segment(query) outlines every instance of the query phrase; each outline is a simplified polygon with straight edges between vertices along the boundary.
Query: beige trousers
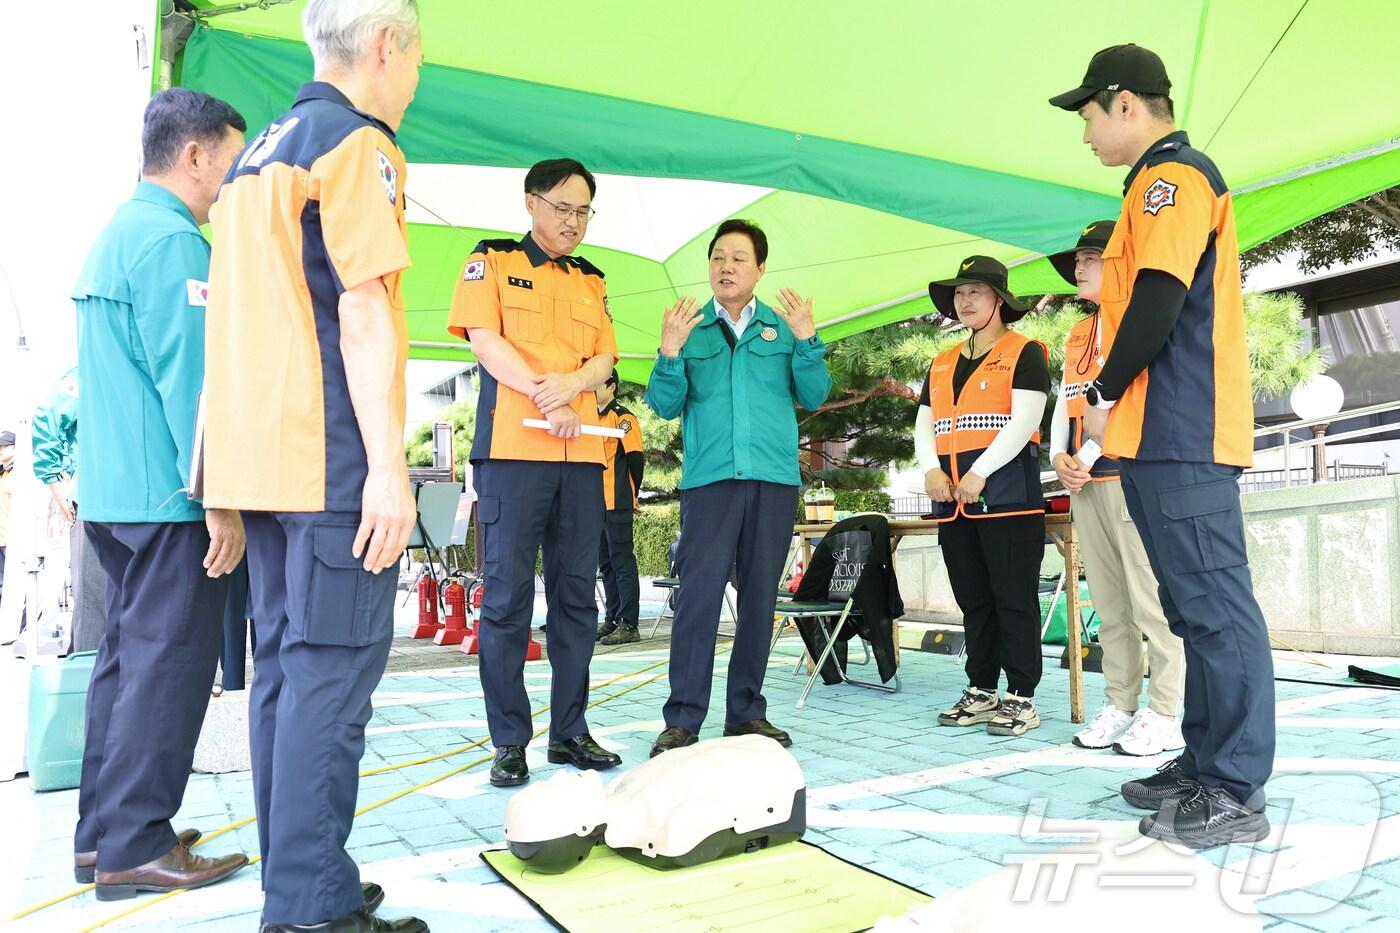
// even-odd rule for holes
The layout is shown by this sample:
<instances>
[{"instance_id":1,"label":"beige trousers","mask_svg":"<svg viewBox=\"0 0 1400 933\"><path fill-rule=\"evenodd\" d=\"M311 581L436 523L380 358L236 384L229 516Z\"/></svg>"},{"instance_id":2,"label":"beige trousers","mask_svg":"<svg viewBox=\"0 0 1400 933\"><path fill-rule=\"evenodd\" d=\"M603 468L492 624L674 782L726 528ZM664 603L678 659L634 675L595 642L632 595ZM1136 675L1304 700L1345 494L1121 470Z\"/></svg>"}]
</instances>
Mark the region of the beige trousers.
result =
<instances>
[{"instance_id":1,"label":"beige trousers","mask_svg":"<svg viewBox=\"0 0 1400 933\"><path fill-rule=\"evenodd\" d=\"M1145 672L1142 644L1145 636L1151 675L1148 691L1150 709L1164 716L1179 717L1183 694L1185 662L1181 640L1170 631L1159 600L1157 582L1140 537L1127 509L1119 480L1091 481L1072 497L1072 515L1093 605L1101 621L1099 632L1107 701L1122 711L1137 712Z\"/></svg>"}]
</instances>

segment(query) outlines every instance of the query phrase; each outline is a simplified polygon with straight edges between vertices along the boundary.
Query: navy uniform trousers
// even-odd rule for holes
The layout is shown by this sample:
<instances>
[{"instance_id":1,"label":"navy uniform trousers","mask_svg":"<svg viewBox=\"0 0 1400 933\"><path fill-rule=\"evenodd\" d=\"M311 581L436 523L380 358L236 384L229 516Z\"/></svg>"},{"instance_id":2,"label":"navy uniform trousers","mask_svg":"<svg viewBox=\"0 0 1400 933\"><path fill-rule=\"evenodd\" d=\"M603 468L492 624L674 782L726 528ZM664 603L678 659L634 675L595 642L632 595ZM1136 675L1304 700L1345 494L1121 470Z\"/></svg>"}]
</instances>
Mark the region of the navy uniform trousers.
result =
<instances>
[{"instance_id":1,"label":"navy uniform trousers","mask_svg":"<svg viewBox=\"0 0 1400 933\"><path fill-rule=\"evenodd\" d=\"M178 841L169 821L179 808L191 770L195 746L209 700L221 641L221 614L227 588L226 579L210 579L202 564L211 543L203 521L159 523L108 523L83 522L92 551L108 577L105 632L98 646L86 704L86 731L74 848L77 852L97 851L99 871L127 871L171 851Z\"/></svg>"},{"instance_id":2,"label":"navy uniform trousers","mask_svg":"<svg viewBox=\"0 0 1400 933\"><path fill-rule=\"evenodd\" d=\"M718 624L725 589L732 569L737 569L737 631L728 665L726 722L743 722L766 718L766 701L761 693L773 630L777 589L793 532L798 487L760 481L724 480L680 492L681 535L675 564L679 580L671 638L669 677L670 695L664 707L664 724L699 733L710 703Z\"/></svg>"},{"instance_id":3,"label":"navy uniform trousers","mask_svg":"<svg viewBox=\"0 0 1400 933\"><path fill-rule=\"evenodd\" d=\"M601 537L598 558L598 567L603 579L605 597L604 618L635 627L639 621L640 583L634 547L633 511L629 508L606 510L604 532Z\"/></svg>"},{"instance_id":4,"label":"navy uniform trousers","mask_svg":"<svg viewBox=\"0 0 1400 933\"><path fill-rule=\"evenodd\" d=\"M359 764L365 747L365 727L372 714L371 695L385 670L393 629L393 605L398 573L392 568L374 575L351 552L360 520L359 512L286 513L244 512L256 642L250 712L253 781L262 867L263 923L314 924L343 916L364 905L358 869L345 850L356 806Z\"/></svg>"},{"instance_id":5,"label":"navy uniform trousers","mask_svg":"<svg viewBox=\"0 0 1400 933\"><path fill-rule=\"evenodd\" d=\"M478 629L480 644L479 667L490 735L495 747L528 745L533 732L530 705L523 674L534 604L536 555L542 550L546 605L546 648L552 671L550 741L565 741L588 731L585 716L589 686L588 675L596 637L597 619L595 584L599 541L603 528L602 464L488 460L476 462L473 476L483 540L484 592Z\"/></svg>"},{"instance_id":6,"label":"navy uniform trousers","mask_svg":"<svg viewBox=\"0 0 1400 933\"><path fill-rule=\"evenodd\" d=\"M1274 669L1266 624L1253 593L1248 566L1238 480L1241 468L1208 463L1121 460L1125 502L1143 541L1159 587L1160 601L1172 632L1183 639L1186 661L1185 693L1182 726L1186 747L1179 759L1184 770L1204 784L1225 789L1251 809L1262 810L1265 800L1262 790L1272 771L1275 747Z\"/></svg>"}]
</instances>

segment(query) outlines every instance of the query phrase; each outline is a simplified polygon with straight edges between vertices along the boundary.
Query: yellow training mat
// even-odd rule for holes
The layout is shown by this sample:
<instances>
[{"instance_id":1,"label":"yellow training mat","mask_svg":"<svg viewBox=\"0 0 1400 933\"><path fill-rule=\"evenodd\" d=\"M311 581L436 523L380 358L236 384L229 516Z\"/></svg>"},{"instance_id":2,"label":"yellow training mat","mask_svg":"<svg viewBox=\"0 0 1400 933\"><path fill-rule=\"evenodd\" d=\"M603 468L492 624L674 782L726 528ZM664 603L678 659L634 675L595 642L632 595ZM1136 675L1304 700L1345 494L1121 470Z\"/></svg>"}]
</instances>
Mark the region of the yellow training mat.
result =
<instances>
[{"instance_id":1,"label":"yellow training mat","mask_svg":"<svg viewBox=\"0 0 1400 933\"><path fill-rule=\"evenodd\" d=\"M931 896L839 858L812 844L796 842L757 852L743 854L684 869L660 870L635 862L599 845L580 866L562 874L547 874L531 869L504 849L481 854L486 863L557 926L569 933L604 933L658 931L669 933L719 933L723 931L852 933L870 928L883 916L900 916L933 900Z\"/></svg>"}]
</instances>

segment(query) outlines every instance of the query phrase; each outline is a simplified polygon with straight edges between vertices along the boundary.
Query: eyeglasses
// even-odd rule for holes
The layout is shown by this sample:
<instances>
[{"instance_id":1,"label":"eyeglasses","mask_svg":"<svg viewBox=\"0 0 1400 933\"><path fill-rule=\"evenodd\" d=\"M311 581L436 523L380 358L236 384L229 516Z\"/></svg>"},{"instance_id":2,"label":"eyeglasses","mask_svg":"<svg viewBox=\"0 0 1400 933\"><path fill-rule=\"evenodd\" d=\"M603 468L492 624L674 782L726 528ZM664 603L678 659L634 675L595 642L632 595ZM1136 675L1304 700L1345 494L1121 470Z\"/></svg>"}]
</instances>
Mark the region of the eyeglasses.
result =
<instances>
[{"instance_id":1,"label":"eyeglasses","mask_svg":"<svg viewBox=\"0 0 1400 933\"><path fill-rule=\"evenodd\" d=\"M587 223L596 215L596 211L590 207L574 208L557 204L538 194L534 194L537 198L553 208L556 218L562 221L574 217L580 223Z\"/></svg>"}]
</instances>

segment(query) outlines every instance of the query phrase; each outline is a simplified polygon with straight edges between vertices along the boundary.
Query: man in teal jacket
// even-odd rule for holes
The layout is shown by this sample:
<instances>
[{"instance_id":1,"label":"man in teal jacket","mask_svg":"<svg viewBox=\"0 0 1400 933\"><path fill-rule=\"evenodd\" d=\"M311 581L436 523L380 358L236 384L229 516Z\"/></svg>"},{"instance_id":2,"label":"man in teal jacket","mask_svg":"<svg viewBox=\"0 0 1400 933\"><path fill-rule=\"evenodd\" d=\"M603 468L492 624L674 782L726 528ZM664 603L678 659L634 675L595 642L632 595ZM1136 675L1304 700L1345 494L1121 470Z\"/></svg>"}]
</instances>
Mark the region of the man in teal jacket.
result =
<instances>
[{"instance_id":1,"label":"man in teal jacket","mask_svg":"<svg viewBox=\"0 0 1400 933\"><path fill-rule=\"evenodd\" d=\"M789 289L779 290L780 310L756 300L754 290L765 270L768 247L765 233L749 221L729 220L720 225L710 245L709 276L714 298L697 311L694 299L683 298L665 313L660 349L645 396L646 403L662 418L681 417L685 453L681 481L681 535L675 563L680 582L671 642L670 696L663 710L666 727L653 746L651 755L695 743L708 709L720 607L731 569L737 567L738 630L729 663L725 735L760 734L790 746L790 736L767 721L762 685L767 666L777 588L792 533L800 481L795 401L811 412L824 403L831 389L824 344L815 329L811 304Z\"/></svg>"},{"instance_id":2,"label":"man in teal jacket","mask_svg":"<svg viewBox=\"0 0 1400 933\"><path fill-rule=\"evenodd\" d=\"M243 557L244 535L238 513L204 509L190 498L189 464L204 368L204 322L210 249L199 228L241 143L245 122L226 102L177 87L153 96L143 119L143 177L130 200L119 208L90 251L73 294L77 312L79 369L77 494L84 516L82 528L109 579L107 624L89 686L75 845L75 878L94 883L100 901L205 885L229 876L248 862L242 853L209 858L189 852L198 831L176 834L169 821L181 805L217 662L228 573Z\"/></svg>"},{"instance_id":3,"label":"man in teal jacket","mask_svg":"<svg viewBox=\"0 0 1400 933\"><path fill-rule=\"evenodd\" d=\"M107 576L83 530L82 519L78 517L74 489L77 460L77 423L79 403L79 374L76 365L62 375L43 402L34 411L31 426L33 467L35 475L49 490L55 506L64 520L71 524L69 576L72 596L72 628L69 650L73 653L97 650L105 631Z\"/></svg>"}]
</instances>

